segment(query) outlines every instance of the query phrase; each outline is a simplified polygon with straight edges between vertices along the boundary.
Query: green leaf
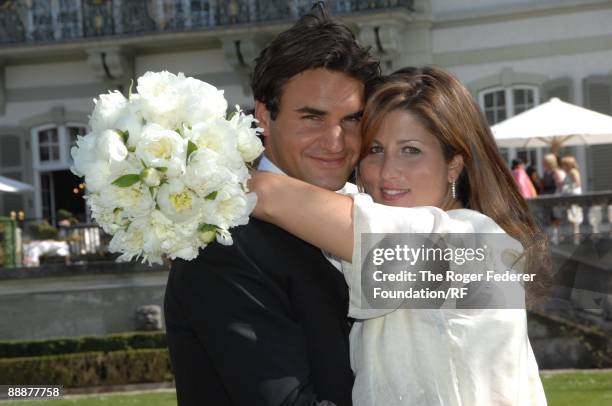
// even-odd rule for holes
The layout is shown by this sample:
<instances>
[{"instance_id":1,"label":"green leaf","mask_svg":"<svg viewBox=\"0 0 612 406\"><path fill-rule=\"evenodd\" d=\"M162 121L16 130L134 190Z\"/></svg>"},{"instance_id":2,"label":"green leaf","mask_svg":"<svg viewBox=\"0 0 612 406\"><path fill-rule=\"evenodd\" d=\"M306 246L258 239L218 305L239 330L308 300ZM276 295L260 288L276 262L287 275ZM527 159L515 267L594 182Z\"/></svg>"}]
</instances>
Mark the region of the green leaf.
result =
<instances>
[{"instance_id":1,"label":"green leaf","mask_svg":"<svg viewBox=\"0 0 612 406\"><path fill-rule=\"evenodd\" d=\"M157 167L156 169L161 172L164 173L166 173L168 169L167 167Z\"/></svg>"},{"instance_id":2,"label":"green leaf","mask_svg":"<svg viewBox=\"0 0 612 406\"><path fill-rule=\"evenodd\" d=\"M238 114L238 111L234 111L232 112L228 115L228 116L227 120L230 121L233 119L236 114Z\"/></svg>"},{"instance_id":3,"label":"green leaf","mask_svg":"<svg viewBox=\"0 0 612 406\"><path fill-rule=\"evenodd\" d=\"M215 192L212 192L205 197L206 200L214 200L217 196L218 192L217 191L213 191Z\"/></svg>"},{"instance_id":4,"label":"green leaf","mask_svg":"<svg viewBox=\"0 0 612 406\"><path fill-rule=\"evenodd\" d=\"M193 152L194 152L198 149L197 145L190 140L188 141L187 158L188 160Z\"/></svg>"},{"instance_id":5,"label":"green leaf","mask_svg":"<svg viewBox=\"0 0 612 406\"><path fill-rule=\"evenodd\" d=\"M216 231L217 227L217 226L210 224L201 224L200 226L199 224L198 230L199 232L203 232Z\"/></svg>"},{"instance_id":6,"label":"green leaf","mask_svg":"<svg viewBox=\"0 0 612 406\"><path fill-rule=\"evenodd\" d=\"M131 98L133 85L134 85L134 80L132 79L130 79L130 85L128 91L128 100L132 99Z\"/></svg>"},{"instance_id":7,"label":"green leaf","mask_svg":"<svg viewBox=\"0 0 612 406\"><path fill-rule=\"evenodd\" d=\"M131 186L140 181L140 175L138 174L127 174L129 175L125 175L121 176L113 181L112 184L119 187L127 187Z\"/></svg>"},{"instance_id":8,"label":"green leaf","mask_svg":"<svg viewBox=\"0 0 612 406\"><path fill-rule=\"evenodd\" d=\"M123 131L118 129L114 130L120 135L125 145L127 143L129 136L129 131Z\"/></svg>"}]
</instances>

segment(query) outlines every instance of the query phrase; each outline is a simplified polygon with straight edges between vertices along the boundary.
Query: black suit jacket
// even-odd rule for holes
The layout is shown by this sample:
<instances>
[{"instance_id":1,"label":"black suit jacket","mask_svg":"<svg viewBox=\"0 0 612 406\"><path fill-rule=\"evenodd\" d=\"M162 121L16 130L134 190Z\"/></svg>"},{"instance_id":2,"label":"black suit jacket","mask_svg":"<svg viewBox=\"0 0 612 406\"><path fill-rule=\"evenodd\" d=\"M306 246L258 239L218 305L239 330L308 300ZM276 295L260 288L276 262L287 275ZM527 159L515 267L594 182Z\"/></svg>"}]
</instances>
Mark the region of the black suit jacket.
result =
<instances>
[{"instance_id":1,"label":"black suit jacket","mask_svg":"<svg viewBox=\"0 0 612 406\"><path fill-rule=\"evenodd\" d=\"M169 349L176 382L178 402L180 406L269 405L329 405L328 401L339 406L350 405L353 376L350 368L347 315L348 291L343 275L325 259L320 250L273 225L252 218L247 226L231 229L234 245L226 246L215 243L208 246L192 261L177 260L172 264L165 295L165 315Z\"/></svg>"}]
</instances>

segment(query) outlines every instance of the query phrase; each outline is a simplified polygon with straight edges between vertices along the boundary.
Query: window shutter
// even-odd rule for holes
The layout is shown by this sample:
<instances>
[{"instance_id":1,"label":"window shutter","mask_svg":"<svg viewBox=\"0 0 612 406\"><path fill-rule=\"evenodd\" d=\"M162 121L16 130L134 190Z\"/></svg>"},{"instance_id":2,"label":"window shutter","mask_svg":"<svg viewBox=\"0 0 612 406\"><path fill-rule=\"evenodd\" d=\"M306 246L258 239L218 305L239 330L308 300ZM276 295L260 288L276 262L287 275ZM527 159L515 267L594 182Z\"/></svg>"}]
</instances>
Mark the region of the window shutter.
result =
<instances>
[{"instance_id":1,"label":"window shutter","mask_svg":"<svg viewBox=\"0 0 612 406\"><path fill-rule=\"evenodd\" d=\"M561 100L566 102L573 103L573 91L572 82L571 78L559 78L543 83L540 94L540 102L544 103L548 101L552 98L557 98Z\"/></svg>"},{"instance_id":2,"label":"window shutter","mask_svg":"<svg viewBox=\"0 0 612 406\"><path fill-rule=\"evenodd\" d=\"M585 79L584 86L585 107L604 114L612 115L612 77L608 76L593 76ZM592 182L593 190L599 191L606 190L612 190L612 144L604 144L602 145L596 145L591 147Z\"/></svg>"}]
</instances>

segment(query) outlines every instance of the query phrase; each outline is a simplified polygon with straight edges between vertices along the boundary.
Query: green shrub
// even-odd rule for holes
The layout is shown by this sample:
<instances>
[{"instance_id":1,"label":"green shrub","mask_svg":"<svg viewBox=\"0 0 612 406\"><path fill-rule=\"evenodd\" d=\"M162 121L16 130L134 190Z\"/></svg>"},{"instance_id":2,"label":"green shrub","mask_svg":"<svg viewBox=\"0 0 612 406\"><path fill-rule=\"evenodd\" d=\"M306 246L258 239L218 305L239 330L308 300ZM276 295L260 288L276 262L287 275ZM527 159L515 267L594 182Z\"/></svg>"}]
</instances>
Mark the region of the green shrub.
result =
<instances>
[{"instance_id":1,"label":"green shrub","mask_svg":"<svg viewBox=\"0 0 612 406\"><path fill-rule=\"evenodd\" d=\"M34 240L57 240L59 237L59 233L58 229L49 224L47 221L41 221L43 222L28 224L28 230L30 237Z\"/></svg>"},{"instance_id":2,"label":"green shrub","mask_svg":"<svg viewBox=\"0 0 612 406\"><path fill-rule=\"evenodd\" d=\"M91 336L30 341L0 341L0 358L31 357L47 355L54 355L87 352L107 352L120 350L154 348L167 348L165 332L134 332L128 333L115 334L104 336Z\"/></svg>"},{"instance_id":3,"label":"green shrub","mask_svg":"<svg viewBox=\"0 0 612 406\"><path fill-rule=\"evenodd\" d=\"M173 379L167 349L140 349L138 350L116 351L106 353L100 352L94 352L48 356L19 358L0 359L0 382L9 383L16 385L62 385L66 387L86 387L169 381Z\"/></svg>"}]
</instances>

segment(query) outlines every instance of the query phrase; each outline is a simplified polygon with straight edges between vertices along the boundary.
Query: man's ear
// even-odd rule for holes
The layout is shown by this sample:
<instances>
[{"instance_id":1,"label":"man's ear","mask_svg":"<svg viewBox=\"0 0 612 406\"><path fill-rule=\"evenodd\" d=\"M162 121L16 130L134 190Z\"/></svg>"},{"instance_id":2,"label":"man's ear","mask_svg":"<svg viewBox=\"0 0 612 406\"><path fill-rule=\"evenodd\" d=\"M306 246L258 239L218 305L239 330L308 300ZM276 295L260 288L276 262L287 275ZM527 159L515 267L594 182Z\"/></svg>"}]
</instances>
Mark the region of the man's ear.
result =
<instances>
[{"instance_id":1,"label":"man's ear","mask_svg":"<svg viewBox=\"0 0 612 406\"><path fill-rule=\"evenodd\" d=\"M448 182L457 181L464 167L464 163L462 155L457 154L453 157L449 163L448 170Z\"/></svg>"},{"instance_id":2,"label":"man's ear","mask_svg":"<svg viewBox=\"0 0 612 406\"><path fill-rule=\"evenodd\" d=\"M270 113L265 104L265 103L255 100L255 117L258 121L258 127L264 129L263 136L268 136L270 132L269 131L271 118Z\"/></svg>"}]
</instances>

